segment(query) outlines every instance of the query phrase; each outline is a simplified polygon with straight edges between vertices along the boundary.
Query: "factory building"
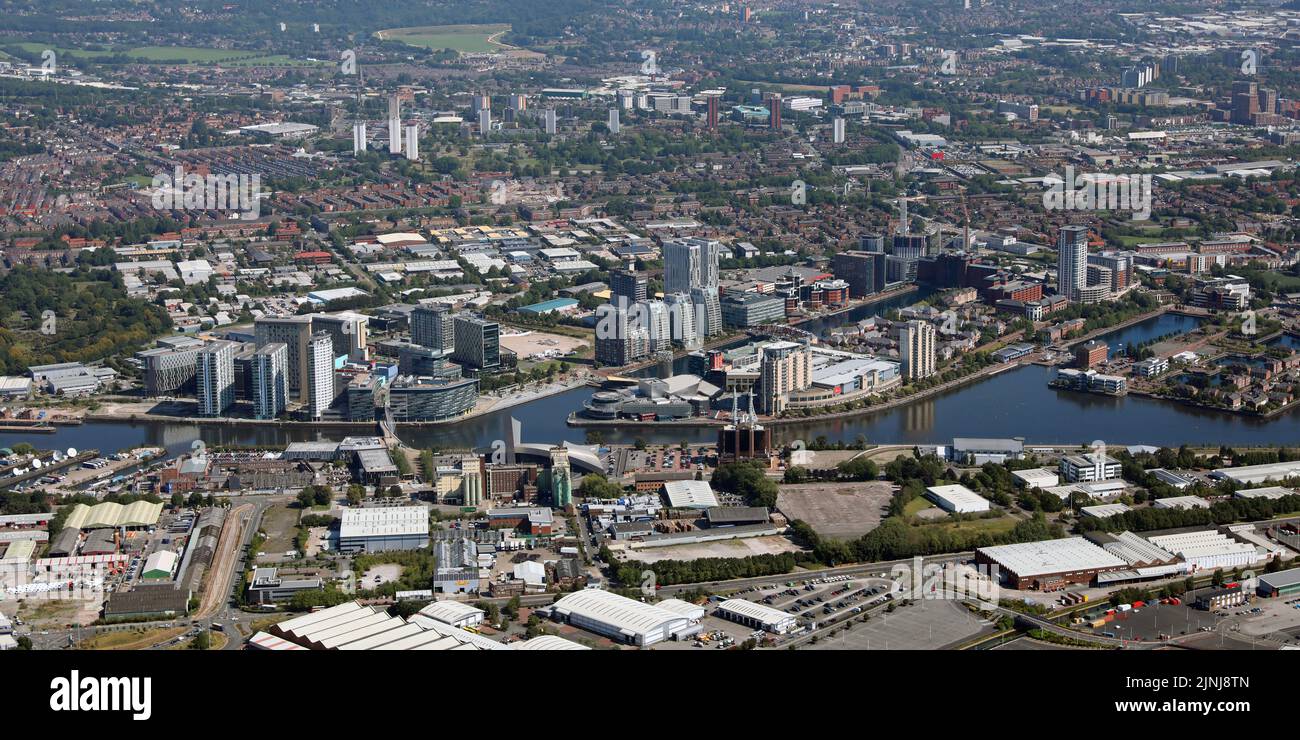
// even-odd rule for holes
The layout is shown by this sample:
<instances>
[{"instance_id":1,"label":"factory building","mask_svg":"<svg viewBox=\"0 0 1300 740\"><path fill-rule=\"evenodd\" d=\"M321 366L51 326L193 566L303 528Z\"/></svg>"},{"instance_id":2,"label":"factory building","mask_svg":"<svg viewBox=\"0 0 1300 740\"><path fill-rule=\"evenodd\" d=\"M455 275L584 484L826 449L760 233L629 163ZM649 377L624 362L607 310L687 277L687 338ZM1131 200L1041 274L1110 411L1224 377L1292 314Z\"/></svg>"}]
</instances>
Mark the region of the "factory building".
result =
<instances>
[{"instance_id":1,"label":"factory building","mask_svg":"<svg viewBox=\"0 0 1300 740\"><path fill-rule=\"evenodd\" d=\"M599 589L586 589L563 596L551 608L553 618L607 637L617 642L639 646L646 646L670 639L681 639L698 633L701 627L677 612L641 602Z\"/></svg>"},{"instance_id":2,"label":"factory building","mask_svg":"<svg viewBox=\"0 0 1300 740\"><path fill-rule=\"evenodd\" d=\"M1071 584L1091 584L1099 574L1130 568L1129 563L1081 537L984 547L976 550L976 564L997 566L1001 572L1003 582L1012 588L1018 589L1059 590Z\"/></svg>"},{"instance_id":3,"label":"factory building","mask_svg":"<svg viewBox=\"0 0 1300 740\"><path fill-rule=\"evenodd\" d=\"M796 617L780 610L744 599L734 598L723 602L715 611L715 615L744 625L776 634L786 634L795 628L797 624Z\"/></svg>"},{"instance_id":4,"label":"factory building","mask_svg":"<svg viewBox=\"0 0 1300 740\"><path fill-rule=\"evenodd\" d=\"M1212 570L1250 565L1262 559L1254 545L1236 541L1218 532L1208 530L1149 537L1149 541L1156 546L1180 556L1195 569L1207 569Z\"/></svg>"},{"instance_id":5,"label":"factory building","mask_svg":"<svg viewBox=\"0 0 1300 740\"><path fill-rule=\"evenodd\" d=\"M1287 570L1264 574L1258 578L1257 593L1262 597L1267 598L1300 594L1300 568L1294 568Z\"/></svg>"},{"instance_id":6,"label":"factory building","mask_svg":"<svg viewBox=\"0 0 1300 740\"><path fill-rule=\"evenodd\" d=\"M344 510L339 533L339 550L346 553L420 549L429 546L429 515L424 506L376 506L360 508L355 507Z\"/></svg>"},{"instance_id":7,"label":"factory building","mask_svg":"<svg viewBox=\"0 0 1300 740\"><path fill-rule=\"evenodd\" d=\"M934 486L927 488L927 497L943 509L951 513L974 513L990 511L989 501L962 485L952 485Z\"/></svg>"},{"instance_id":8,"label":"factory building","mask_svg":"<svg viewBox=\"0 0 1300 740\"><path fill-rule=\"evenodd\" d=\"M422 608L418 613L435 620L454 627L465 628L474 627L483 623L485 615L483 610L462 602L452 601L434 601Z\"/></svg>"}]
</instances>

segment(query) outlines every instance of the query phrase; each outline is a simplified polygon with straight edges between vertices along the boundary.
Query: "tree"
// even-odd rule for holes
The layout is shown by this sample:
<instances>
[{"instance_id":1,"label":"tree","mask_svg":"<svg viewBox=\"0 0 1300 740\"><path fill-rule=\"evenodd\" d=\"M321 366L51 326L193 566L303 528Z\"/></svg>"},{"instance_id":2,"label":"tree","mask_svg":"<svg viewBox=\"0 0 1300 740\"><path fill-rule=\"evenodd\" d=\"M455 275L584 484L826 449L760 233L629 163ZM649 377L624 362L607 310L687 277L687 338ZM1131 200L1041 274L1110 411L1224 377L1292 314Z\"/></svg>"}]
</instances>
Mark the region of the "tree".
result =
<instances>
[{"instance_id":1,"label":"tree","mask_svg":"<svg viewBox=\"0 0 1300 740\"><path fill-rule=\"evenodd\" d=\"M364 486L357 484L350 484L347 490L347 498L349 505L356 506L360 504L364 500L366 491Z\"/></svg>"}]
</instances>

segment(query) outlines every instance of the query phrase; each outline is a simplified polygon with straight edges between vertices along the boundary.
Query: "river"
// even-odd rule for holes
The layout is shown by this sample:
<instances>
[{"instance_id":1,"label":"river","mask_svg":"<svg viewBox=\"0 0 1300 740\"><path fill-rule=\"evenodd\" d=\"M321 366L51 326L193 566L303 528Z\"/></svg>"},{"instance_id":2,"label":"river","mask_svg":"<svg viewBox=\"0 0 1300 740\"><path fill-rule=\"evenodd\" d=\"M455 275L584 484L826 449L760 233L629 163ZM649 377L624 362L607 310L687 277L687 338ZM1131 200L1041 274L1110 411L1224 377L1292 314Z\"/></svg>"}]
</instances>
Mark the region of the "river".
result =
<instances>
[{"instance_id":1,"label":"river","mask_svg":"<svg viewBox=\"0 0 1300 740\"><path fill-rule=\"evenodd\" d=\"M852 441L860 434L873 443L947 444L955 437L1024 437L1031 443L1077 444L1099 439L1118 444L1178 445L1183 443L1244 445L1300 442L1300 414L1289 413L1266 420L1207 410L1136 396L1119 398L1054 390L1046 385L1052 369L1028 364L987 379L889 410L859 417L778 427L778 439ZM307 427L222 426L156 422L117 423L95 422L60 429L54 434L0 433L0 446L26 441L42 448L97 448L105 452L141 446L161 446L173 453L188 450L193 440L201 438L208 444L282 446L292 441L340 439L356 430ZM511 416L521 421L524 442L584 441L586 430L568 427L564 420L590 396L591 389L583 387L455 424L399 430L402 439L413 446L446 448L489 447L494 440L505 439ZM1166 314L1102 336L1114 351L1118 347L1195 327L1196 318ZM607 442L630 443L639 438L651 443L706 442L716 439L716 430L707 428L600 429ZM860 308L807 327L817 330L918 301L925 293L914 293L883 303Z\"/></svg>"}]
</instances>

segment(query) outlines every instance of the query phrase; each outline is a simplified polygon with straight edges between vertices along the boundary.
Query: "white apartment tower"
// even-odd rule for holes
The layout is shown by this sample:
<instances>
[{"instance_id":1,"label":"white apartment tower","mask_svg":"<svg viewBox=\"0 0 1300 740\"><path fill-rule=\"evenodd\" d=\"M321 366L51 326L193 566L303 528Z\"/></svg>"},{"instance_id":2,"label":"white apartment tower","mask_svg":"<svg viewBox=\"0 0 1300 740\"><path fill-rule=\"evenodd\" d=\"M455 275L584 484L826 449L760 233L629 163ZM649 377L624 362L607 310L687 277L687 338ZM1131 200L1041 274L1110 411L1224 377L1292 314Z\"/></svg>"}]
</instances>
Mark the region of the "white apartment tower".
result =
<instances>
[{"instance_id":1,"label":"white apartment tower","mask_svg":"<svg viewBox=\"0 0 1300 740\"><path fill-rule=\"evenodd\" d=\"M251 364L252 399L255 419L275 419L286 409L288 396L287 371L288 358L286 345L282 343L271 343L258 348L252 357Z\"/></svg>"},{"instance_id":2,"label":"white apartment tower","mask_svg":"<svg viewBox=\"0 0 1300 740\"><path fill-rule=\"evenodd\" d=\"M925 321L913 320L901 326L899 332L899 350L901 361L901 371L905 380L913 380L927 377L935 373L936 361L936 330L933 324Z\"/></svg>"},{"instance_id":3,"label":"white apartment tower","mask_svg":"<svg viewBox=\"0 0 1300 740\"><path fill-rule=\"evenodd\" d=\"M1088 246L1088 228L1082 225L1068 225L1061 228L1058 239L1058 266L1057 271L1058 293L1073 302L1079 301L1082 289L1086 287Z\"/></svg>"},{"instance_id":4,"label":"white apartment tower","mask_svg":"<svg viewBox=\"0 0 1300 740\"><path fill-rule=\"evenodd\" d=\"M417 125L408 125L405 129L405 158L411 161L419 161L419 130Z\"/></svg>"},{"instance_id":5,"label":"white apartment tower","mask_svg":"<svg viewBox=\"0 0 1300 740\"><path fill-rule=\"evenodd\" d=\"M354 154L358 154L367 151L367 127L365 122L357 122L353 124L353 150Z\"/></svg>"},{"instance_id":6,"label":"white apartment tower","mask_svg":"<svg viewBox=\"0 0 1300 740\"><path fill-rule=\"evenodd\" d=\"M775 416L785 410L790 392L808 389L812 381L811 352L806 344L786 341L782 341L763 346L760 370L759 400L762 412Z\"/></svg>"},{"instance_id":7,"label":"white apartment tower","mask_svg":"<svg viewBox=\"0 0 1300 740\"><path fill-rule=\"evenodd\" d=\"M221 416L235 401L234 357L236 345L232 342L218 340L206 344L198 353L196 359L196 394L198 402L198 415L208 417Z\"/></svg>"},{"instance_id":8,"label":"white apartment tower","mask_svg":"<svg viewBox=\"0 0 1300 740\"><path fill-rule=\"evenodd\" d=\"M324 411L330 407L335 397L335 384L333 343L329 333L322 331L312 335L308 343L307 411L312 419L319 419Z\"/></svg>"},{"instance_id":9,"label":"white apartment tower","mask_svg":"<svg viewBox=\"0 0 1300 740\"><path fill-rule=\"evenodd\" d=\"M388 119L389 153L394 155L401 154L402 136L401 111L401 101L399 96L391 95L388 100Z\"/></svg>"},{"instance_id":10,"label":"white apartment tower","mask_svg":"<svg viewBox=\"0 0 1300 740\"><path fill-rule=\"evenodd\" d=\"M719 270L718 265L721 253L721 242L691 237L666 241L663 246L664 270L664 294L686 292L694 288L712 289L715 293L719 286Z\"/></svg>"}]
</instances>

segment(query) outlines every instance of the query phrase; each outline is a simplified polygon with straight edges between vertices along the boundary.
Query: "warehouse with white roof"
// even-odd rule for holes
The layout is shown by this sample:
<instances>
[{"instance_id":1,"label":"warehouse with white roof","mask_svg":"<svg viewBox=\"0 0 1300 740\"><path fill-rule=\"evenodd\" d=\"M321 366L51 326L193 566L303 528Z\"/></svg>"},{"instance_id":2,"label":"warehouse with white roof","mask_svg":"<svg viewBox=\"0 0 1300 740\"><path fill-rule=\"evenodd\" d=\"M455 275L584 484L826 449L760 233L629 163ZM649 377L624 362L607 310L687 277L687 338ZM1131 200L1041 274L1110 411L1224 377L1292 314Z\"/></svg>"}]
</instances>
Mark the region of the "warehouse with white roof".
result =
<instances>
[{"instance_id":1,"label":"warehouse with white roof","mask_svg":"<svg viewBox=\"0 0 1300 740\"><path fill-rule=\"evenodd\" d=\"M1071 583L1090 584L1099 573L1129 568L1127 562L1081 537L984 547L976 550L976 563L998 567L1004 583L1015 589L1057 590Z\"/></svg>"},{"instance_id":2,"label":"warehouse with white roof","mask_svg":"<svg viewBox=\"0 0 1300 740\"><path fill-rule=\"evenodd\" d=\"M271 650L309 649L314 650L507 650L513 647L418 613L407 620L388 615L384 609L349 602L281 622L254 636L249 643L252 648ZM543 645L532 649L547 649Z\"/></svg>"},{"instance_id":3,"label":"warehouse with white roof","mask_svg":"<svg viewBox=\"0 0 1300 740\"><path fill-rule=\"evenodd\" d=\"M786 634L797 626L797 620L795 616L771 607L740 598L734 598L723 602L715 611L715 615L744 625L777 634Z\"/></svg>"},{"instance_id":4,"label":"warehouse with white roof","mask_svg":"<svg viewBox=\"0 0 1300 740\"><path fill-rule=\"evenodd\" d=\"M1252 564L1261 559L1261 555L1254 545L1236 541L1225 535L1215 531L1206 530L1199 531L1147 537L1152 544L1180 556L1196 569L1212 569L1233 568Z\"/></svg>"},{"instance_id":5,"label":"warehouse with white roof","mask_svg":"<svg viewBox=\"0 0 1300 740\"><path fill-rule=\"evenodd\" d=\"M1188 510L1198 508L1209 508L1210 504L1206 499L1196 496L1178 496L1176 497L1170 497L1154 500L1152 504L1153 508L1160 509L1177 509Z\"/></svg>"},{"instance_id":6,"label":"warehouse with white roof","mask_svg":"<svg viewBox=\"0 0 1300 740\"><path fill-rule=\"evenodd\" d=\"M1012 476L1023 483L1028 488L1036 488L1045 489L1059 486L1060 482L1058 472L1043 468L1031 468L1033 469L1015 470L1011 471Z\"/></svg>"},{"instance_id":7,"label":"warehouse with white roof","mask_svg":"<svg viewBox=\"0 0 1300 740\"><path fill-rule=\"evenodd\" d=\"M1293 477L1300 477L1300 461L1291 461L1238 467L1217 469L1212 472L1211 476L1217 479L1225 479L1246 485L1261 483L1268 481L1280 481Z\"/></svg>"},{"instance_id":8,"label":"warehouse with white roof","mask_svg":"<svg viewBox=\"0 0 1300 740\"><path fill-rule=\"evenodd\" d=\"M1297 493L1292 489L1279 486L1268 486L1259 488L1238 490L1233 494L1235 498L1250 498L1277 499Z\"/></svg>"},{"instance_id":9,"label":"warehouse with white roof","mask_svg":"<svg viewBox=\"0 0 1300 740\"><path fill-rule=\"evenodd\" d=\"M705 509L718 507L719 503L709 483L703 481L686 480L682 481L668 481L663 484L663 491L669 502L670 508L686 508Z\"/></svg>"},{"instance_id":10,"label":"warehouse with white roof","mask_svg":"<svg viewBox=\"0 0 1300 740\"><path fill-rule=\"evenodd\" d=\"M700 631L700 626L684 616L673 611L598 589L588 589L564 595L552 607L552 616L558 619L607 637L618 642L640 646L645 646L669 639L679 639L693 635Z\"/></svg>"},{"instance_id":11,"label":"warehouse with white roof","mask_svg":"<svg viewBox=\"0 0 1300 740\"><path fill-rule=\"evenodd\" d=\"M422 615L455 627L463 628L477 626L484 621L485 612L481 609L462 602L448 600L431 602L418 612Z\"/></svg>"},{"instance_id":12,"label":"warehouse with white roof","mask_svg":"<svg viewBox=\"0 0 1300 740\"><path fill-rule=\"evenodd\" d=\"M973 513L990 511L989 501L962 485L955 485L932 486L927 489L927 497L944 510L953 513Z\"/></svg>"},{"instance_id":13,"label":"warehouse with white roof","mask_svg":"<svg viewBox=\"0 0 1300 740\"><path fill-rule=\"evenodd\" d=\"M379 506L349 508L344 510L339 532L339 550L346 553L420 549L428 546L430 528L428 511L422 506Z\"/></svg>"}]
</instances>

